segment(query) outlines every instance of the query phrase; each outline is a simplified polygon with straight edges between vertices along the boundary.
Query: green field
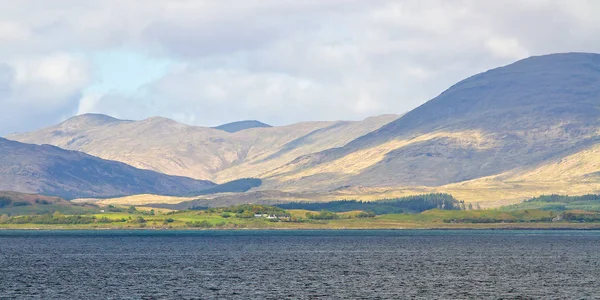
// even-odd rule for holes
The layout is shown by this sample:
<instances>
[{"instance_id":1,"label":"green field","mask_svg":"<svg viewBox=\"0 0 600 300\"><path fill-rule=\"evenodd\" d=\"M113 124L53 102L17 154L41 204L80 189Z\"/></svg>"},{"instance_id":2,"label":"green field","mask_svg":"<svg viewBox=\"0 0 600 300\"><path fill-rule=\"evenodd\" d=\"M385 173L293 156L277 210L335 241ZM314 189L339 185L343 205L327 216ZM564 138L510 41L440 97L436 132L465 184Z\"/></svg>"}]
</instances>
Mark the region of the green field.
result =
<instances>
[{"instance_id":1,"label":"green field","mask_svg":"<svg viewBox=\"0 0 600 300\"><path fill-rule=\"evenodd\" d=\"M335 213L335 219L324 220L306 219L307 213L317 215L321 212L302 210L287 210L290 219L272 221L264 218L248 217L243 218L231 213L227 218L223 212L217 208L210 211L196 211L154 212L152 216L149 211L95 213L80 216L59 214L28 217L29 216L0 217L0 228L9 229L383 229L446 228L450 229L487 228L600 228L600 216L593 212L573 211L561 213L566 216L586 216L598 221L583 222L579 219L551 221L557 216L556 212L544 210L520 210L516 211L496 210L472 210L466 211L434 209L415 214L388 214L361 218L357 217L360 211ZM25 218L34 218L29 222L21 222ZM69 222L88 222L74 224ZM49 222L56 222L56 224L46 224Z\"/></svg>"},{"instance_id":2,"label":"green field","mask_svg":"<svg viewBox=\"0 0 600 300\"><path fill-rule=\"evenodd\" d=\"M589 195L577 196L553 195L547 195L536 197L514 205L504 207L505 210L526 210L535 209L555 211L583 210L586 211L600 211L600 195L590 194Z\"/></svg>"},{"instance_id":3,"label":"green field","mask_svg":"<svg viewBox=\"0 0 600 300\"><path fill-rule=\"evenodd\" d=\"M600 228L600 195L587 195L574 197L555 195L535 197L520 204L496 209L479 210L465 208L463 204L444 194L431 194L403 199L386 200L376 204L357 201L335 201L328 203L292 203L290 208L254 204L245 204L201 210L184 210L178 211L146 207L124 207L109 205L100 207L89 204L71 204L65 201L52 202L33 199L26 203L4 198L3 205L0 209L0 228L27 229L288 229L389 229L416 228ZM319 211L307 209L311 207L320 208ZM295 206L304 207L304 209L291 208Z\"/></svg>"}]
</instances>

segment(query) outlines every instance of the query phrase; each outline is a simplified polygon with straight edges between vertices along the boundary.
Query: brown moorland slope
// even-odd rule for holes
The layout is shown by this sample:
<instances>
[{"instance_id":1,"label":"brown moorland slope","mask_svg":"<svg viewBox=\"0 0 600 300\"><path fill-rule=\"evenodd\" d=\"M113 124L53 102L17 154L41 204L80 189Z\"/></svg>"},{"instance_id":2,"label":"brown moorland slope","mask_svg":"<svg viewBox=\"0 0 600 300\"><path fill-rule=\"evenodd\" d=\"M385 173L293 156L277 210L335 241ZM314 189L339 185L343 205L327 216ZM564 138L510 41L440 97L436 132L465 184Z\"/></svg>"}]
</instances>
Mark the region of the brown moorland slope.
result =
<instances>
[{"instance_id":1,"label":"brown moorland slope","mask_svg":"<svg viewBox=\"0 0 600 300\"><path fill-rule=\"evenodd\" d=\"M305 122L286 126L249 128L231 133L213 128L183 125L167 118L155 117L139 121L128 121L115 119L104 115L88 114L74 117L55 126L28 133L9 135L9 139L27 143L52 145L66 149L81 151L101 158L123 162L138 168L147 169L168 174L211 180L221 183L240 178L251 177L259 177L264 173L292 161L297 157L341 146L396 119L397 115L387 115L372 117L360 122L343 121L335 122Z\"/></svg>"},{"instance_id":2,"label":"brown moorland slope","mask_svg":"<svg viewBox=\"0 0 600 300\"><path fill-rule=\"evenodd\" d=\"M600 54L566 53L527 58L510 65L475 75L456 84L440 95L398 119L341 147L301 157L266 174L263 188L291 191L315 190L323 192L350 187L439 187L497 175L496 180L509 181L508 171L524 172L537 169L594 147L599 142L600 114ZM571 178L584 176L588 179L597 179L593 175L599 171L596 155L588 155L585 171L571 172L561 175ZM537 178L527 176L531 182L553 181L560 169L554 167L553 171L537 172ZM584 155L574 156L583 159Z\"/></svg>"}]
</instances>

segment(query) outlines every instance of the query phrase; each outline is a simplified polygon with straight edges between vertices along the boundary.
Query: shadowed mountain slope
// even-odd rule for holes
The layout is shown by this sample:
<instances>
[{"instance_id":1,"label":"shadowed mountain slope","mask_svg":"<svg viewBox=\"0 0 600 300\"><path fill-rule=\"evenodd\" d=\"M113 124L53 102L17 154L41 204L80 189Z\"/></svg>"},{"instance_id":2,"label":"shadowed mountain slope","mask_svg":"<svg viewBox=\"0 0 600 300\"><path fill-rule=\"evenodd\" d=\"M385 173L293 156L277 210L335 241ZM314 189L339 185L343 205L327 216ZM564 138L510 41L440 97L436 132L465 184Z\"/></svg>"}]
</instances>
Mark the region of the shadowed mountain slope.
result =
<instances>
[{"instance_id":1,"label":"shadowed mountain slope","mask_svg":"<svg viewBox=\"0 0 600 300\"><path fill-rule=\"evenodd\" d=\"M600 55L585 53L566 53L532 57L470 77L454 85L437 97L408 113L402 118L390 123L383 127L354 141L348 147L361 147L382 142L404 136L440 130L460 130L477 128L489 132L518 131L566 122L572 125L565 130L576 126L588 128L588 122L596 122L600 100Z\"/></svg>"},{"instance_id":2,"label":"shadowed mountain slope","mask_svg":"<svg viewBox=\"0 0 600 300\"><path fill-rule=\"evenodd\" d=\"M0 138L0 190L9 190L28 193L36 193L57 196L69 199L77 197L102 197L148 193L167 195L183 195L193 190L201 190L215 186L212 182L182 177L170 176L151 171L137 169L123 163L100 159L81 152L64 150L54 146L25 144Z\"/></svg>"},{"instance_id":3,"label":"shadowed mountain slope","mask_svg":"<svg viewBox=\"0 0 600 300\"><path fill-rule=\"evenodd\" d=\"M458 83L440 95L396 120L341 147L302 157L266 175L267 183L264 187L291 190L308 187L325 191L341 186L437 186L501 173L517 168L535 167L548 161L584 150L597 142L600 123L600 54L567 53L533 57L473 76Z\"/></svg>"}]
</instances>

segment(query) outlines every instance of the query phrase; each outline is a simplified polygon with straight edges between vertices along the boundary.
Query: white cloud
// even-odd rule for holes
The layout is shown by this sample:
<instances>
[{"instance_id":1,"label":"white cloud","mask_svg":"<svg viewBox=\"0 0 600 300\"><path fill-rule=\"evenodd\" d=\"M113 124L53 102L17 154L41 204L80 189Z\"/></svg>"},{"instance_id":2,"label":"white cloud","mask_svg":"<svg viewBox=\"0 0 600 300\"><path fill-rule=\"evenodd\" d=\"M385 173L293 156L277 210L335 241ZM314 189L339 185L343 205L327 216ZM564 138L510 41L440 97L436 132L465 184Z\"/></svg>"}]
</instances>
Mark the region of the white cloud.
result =
<instances>
[{"instance_id":1,"label":"white cloud","mask_svg":"<svg viewBox=\"0 0 600 300\"><path fill-rule=\"evenodd\" d=\"M90 82L90 76L89 67L85 60L66 54L55 54L46 56L18 58L4 62L0 62L0 105L2 109L2 115L0 125L0 132L4 133L36 129L37 127L57 121L67 111L73 114L73 107L77 104L82 91Z\"/></svg>"},{"instance_id":2,"label":"white cloud","mask_svg":"<svg viewBox=\"0 0 600 300\"><path fill-rule=\"evenodd\" d=\"M90 81L90 74L89 67L84 59L65 54L57 54L41 57L36 57L20 58L6 63L14 69L14 76L12 84L12 90L11 101L17 101L43 107L64 105L74 95L79 93Z\"/></svg>"},{"instance_id":3,"label":"white cloud","mask_svg":"<svg viewBox=\"0 0 600 300\"><path fill-rule=\"evenodd\" d=\"M514 59L516 60L528 57L528 50L521 46L518 40L514 38L506 38L492 37L486 41L486 46L495 57L501 58Z\"/></svg>"},{"instance_id":4,"label":"white cloud","mask_svg":"<svg viewBox=\"0 0 600 300\"><path fill-rule=\"evenodd\" d=\"M79 101L77 110L77 114L96 113L96 107L103 96L103 94L97 93L91 93L93 94L88 94L83 96Z\"/></svg>"},{"instance_id":5,"label":"white cloud","mask_svg":"<svg viewBox=\"0 0 600 300\"><path fill-rule=\"evenodd\" d=\"M14 22L0 22L0 43L5 44L10 44L22 42L27 41L31 37L31 33L25 28L19 24Z\"/></svg>"},{"instance_id":6,"label":"white cloud","mask_svg":"<svg viewBox=\"0 0 600 300\"><path fill-rule=\"evenodd\" d=\"M361 118L363 114L374 114L379 106L375 90L370 90L368 84L353 84L349 82L341 82L337 85L323 85L310 79L277 73L260 72L262 73L226 69L206 71L196 65L187 68L170 74L160 80L145 87L138 96L128 97L117 94L109 94L99 99L84 99L88 111L101 111L130 118L142 118L153 115L161 115L182 121L210 125L217 125L223 122L250 118L266 120L276 124L285 124L305 120Z\"/></svg>"},{"instance_id":7,"label":"white cloud","mask_svg":"<svg viewBox=\"0 0 600 300\"><path fill-rule=\"evenodd\" d=\"M6 95L0 102L15 117L3 127L18 129L50 124L63 115L78 112L99 112L132 119L161 115L200 125L209 125L249 118L280 124L306 120L357 119L380 113L402 113L435 96L452 84L472 74L528 56L556 52L581 51L600 52L600 40L591 38L600 34L599 2L591 0L426 1L360 0L297 1L261 0L204 1L198 0L158 1L132 0L81 1L77 0L46 1L22 0L0 2L0 66L0 95ZM162 78L139 88L134 94L117 90L100 94L85 94L86 87L98 80L86 60L90 53L122 49L176 62L173 68ZM42 117L22 122L33 113L23 108L35 104Z\"/></svg>"}]
</instances>

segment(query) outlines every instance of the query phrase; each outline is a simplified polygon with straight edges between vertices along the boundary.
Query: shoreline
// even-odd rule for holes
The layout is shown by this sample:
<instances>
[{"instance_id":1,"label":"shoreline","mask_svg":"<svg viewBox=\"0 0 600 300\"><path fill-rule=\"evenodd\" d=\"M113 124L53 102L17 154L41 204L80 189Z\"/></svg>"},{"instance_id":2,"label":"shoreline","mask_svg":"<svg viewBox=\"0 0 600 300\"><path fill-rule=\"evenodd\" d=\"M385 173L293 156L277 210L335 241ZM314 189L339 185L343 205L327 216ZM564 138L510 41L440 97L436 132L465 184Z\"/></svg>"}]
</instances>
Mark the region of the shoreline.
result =
<instances>
[{"instance_id":1,"label":"shoreline","mask_svg":"<svg viewBox=\"0 0 600 300\"><path fill-rule=\"evenodd\" d=\"M375 228L371 227L343 228L324 227L324 228L315 227L309 228L279 228L275 227L269 228L188 228L183 227L169 228L97 228L75 227L68 228L62 227L24 227L22 228L0 227L0 232L7 231L158 231L210 231L214 232L225 231L321 231L408 231L412 230L417 231L481 231L485 230L510 231L510 230L521 231L533 230L546 231L600 231L600 223L589 226L580 227L577 223L570 226L557 226L551 227L537 226L525 227L521 226L517 227L503 226L490 226L486 227L482 226L464 227L393 227L385 228L379 227Z\"/></svg>"}]
</instances>

